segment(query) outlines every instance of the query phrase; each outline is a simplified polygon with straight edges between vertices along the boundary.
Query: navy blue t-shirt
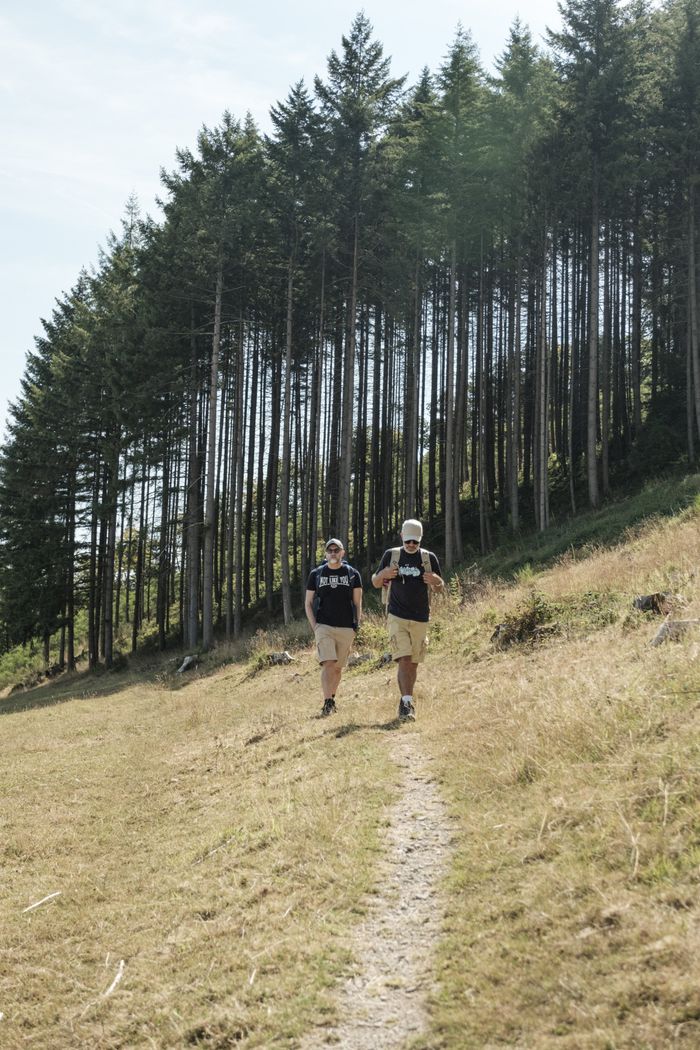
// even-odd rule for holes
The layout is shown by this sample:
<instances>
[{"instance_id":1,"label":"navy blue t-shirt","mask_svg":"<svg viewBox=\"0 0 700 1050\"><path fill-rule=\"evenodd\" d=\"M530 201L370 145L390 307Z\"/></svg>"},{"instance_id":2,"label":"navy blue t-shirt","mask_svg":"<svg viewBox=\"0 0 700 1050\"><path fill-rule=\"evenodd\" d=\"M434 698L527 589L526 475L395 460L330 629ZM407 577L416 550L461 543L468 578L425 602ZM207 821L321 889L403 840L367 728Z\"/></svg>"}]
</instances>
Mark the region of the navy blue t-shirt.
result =
<instances>
[{"instance_id":1,"label":"navy blue t-shirt","mask_svg":"<svg viewBox=\"0 0 700 1050\"><path fill-rule=\"evenodd\" d=\"M320 602L316 617L317 623L336 627L354 627L356 615L352 597L354 588L362 588L362 580L359 572L348 564L341 564L338 569L331 569L327 563L323 563L310 573L307 584L307 590L316 590Z\"/></svg>"},{"instance_id":2,"label":"navy blue t-shirt","mask_svg":"<svg viewBox=\"0 0 700 1050\"><path fill-rule=\"evenodd\" d=\"M388 612L400 618L423 622L429 622L429 599L428 588L422 579L424 572L422 557L420 551L409 553L402 547L400 551L398 567L399 575L389 583L390 590ZM390 566L392 550L388 549L384 554L378 567L377 572ZM437 557L432 552L428 551L432 571L441 576L440 566Z\"/></svg>"}]
</instances>

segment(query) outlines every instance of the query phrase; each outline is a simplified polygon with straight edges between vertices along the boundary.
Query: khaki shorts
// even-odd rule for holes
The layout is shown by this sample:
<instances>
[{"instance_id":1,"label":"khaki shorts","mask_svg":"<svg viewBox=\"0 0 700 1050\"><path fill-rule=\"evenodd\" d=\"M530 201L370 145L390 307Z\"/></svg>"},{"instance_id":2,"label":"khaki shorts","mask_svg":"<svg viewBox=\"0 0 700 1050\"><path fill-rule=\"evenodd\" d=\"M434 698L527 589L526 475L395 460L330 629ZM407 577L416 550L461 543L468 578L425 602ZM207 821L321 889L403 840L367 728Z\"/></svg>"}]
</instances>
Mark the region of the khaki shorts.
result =
<instances>
[{"instance_id":1,"label":"khaki shorts","mask_svg":"<svg viewBox=\"0 0 700 1050\"><path fill-rule=\"evenodd\" d=\"M355 631L351 628L335 627L323 624L317 624L315 634L318 662L323 663L327 661L337 661L341 668L345 667L354 642Z\"/></svg>"},{"instance_id":2,"label":"khaki shorts","mask_svg":"<svg viewBox=\"0 0 700 1050\"><path fill-rule=\"evenodd\" d=\"M428 623L404 619L388 613L388 631L392 659L397 660L402 657L410 656L413 663L421 663L425 658L428 642Z\"/></svg>"}]
</instances>

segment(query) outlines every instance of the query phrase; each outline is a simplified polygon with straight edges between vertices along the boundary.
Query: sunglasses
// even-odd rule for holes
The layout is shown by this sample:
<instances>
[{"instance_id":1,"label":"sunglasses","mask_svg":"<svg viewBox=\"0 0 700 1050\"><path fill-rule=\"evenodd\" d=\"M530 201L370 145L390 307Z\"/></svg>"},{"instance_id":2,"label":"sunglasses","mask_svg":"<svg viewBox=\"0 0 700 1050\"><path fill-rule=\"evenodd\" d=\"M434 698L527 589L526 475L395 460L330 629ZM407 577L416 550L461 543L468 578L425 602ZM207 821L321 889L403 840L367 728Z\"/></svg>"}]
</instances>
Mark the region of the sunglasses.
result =
<instances>
[{"instance_id":1,"label":"sunglasses","mask_svg":"<svg viewBox=\"0 0 700 1050\"><path fill-rule=\"evenodd\" d=\"M343 549L337 546L330 546L326 548L326 552L336 553Z\"/></svg>"},{"instance_id":2,"label":"sunglasses","mask_svg":"<svg viewBox=\"0 0 700 1050\"><path fill-rule=\"evenodd\" d=\"M420 541L415 539L406 539L402 542L407 545L417 545L421 542Z\"/></svg>"}]
</instances>

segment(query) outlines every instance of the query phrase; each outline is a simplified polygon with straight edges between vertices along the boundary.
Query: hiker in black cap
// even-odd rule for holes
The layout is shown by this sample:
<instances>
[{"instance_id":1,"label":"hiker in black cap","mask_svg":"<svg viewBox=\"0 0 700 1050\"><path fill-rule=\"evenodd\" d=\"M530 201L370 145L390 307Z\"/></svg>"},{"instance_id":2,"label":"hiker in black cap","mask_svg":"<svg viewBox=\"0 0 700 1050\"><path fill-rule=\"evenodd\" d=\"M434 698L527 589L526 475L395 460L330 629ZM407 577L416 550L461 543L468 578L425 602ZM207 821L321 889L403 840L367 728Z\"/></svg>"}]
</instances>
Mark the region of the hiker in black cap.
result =
<instances>
[{"instance_id":1,"label":"hiker in black cap","mask_svg":"<svg viewBox=\"0 0 700 1050\"><path fill-rule=\"evenodd\" d=\"M337 538L330 538L325 547L326 560L310 573L307 584L305 607L306 615L315 636L318 660L321 666L321 689L323 697L322 716L328 716L336 711L335 696L354 641L354 634L360 622L362 609L362 583L360 573L344 561L344 549L342 541Z\"/></svg>"}]
</instances>

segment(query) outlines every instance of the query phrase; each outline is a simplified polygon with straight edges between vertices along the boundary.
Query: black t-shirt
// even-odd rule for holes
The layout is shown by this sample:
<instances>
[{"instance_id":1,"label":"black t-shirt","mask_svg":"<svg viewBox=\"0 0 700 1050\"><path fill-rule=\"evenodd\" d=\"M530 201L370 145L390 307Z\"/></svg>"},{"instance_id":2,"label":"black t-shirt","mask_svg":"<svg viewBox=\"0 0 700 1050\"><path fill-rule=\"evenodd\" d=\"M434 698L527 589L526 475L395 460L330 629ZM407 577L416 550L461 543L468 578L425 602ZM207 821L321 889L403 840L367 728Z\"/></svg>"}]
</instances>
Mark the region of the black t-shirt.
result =
<instances>
[{"instance_id":1,"label":"black t-shirt","mask_svg":"<svg viewBox=\"0 0 700 1050\"><path fill-rule=\"evenodd\" d=\"M316 623L337 627L354 627L356 615L352 597L354 588L362 588L362 580L359 572L350 565L343 564L336 570L330 568L326 562L310 572L307 584L307 590L316 590L320 602L316 615Z\"/></svg>"},{"instance_id":2,"label":"black t-shirt","mask_svg":"<svg viewBox=\"0 0 700 1050\"><path fill-rule=\"evenodd\" d=\"M428 588L422 579L424 573L423 560L420 551L409 553L402 547L400 551L398 567L399 575L389 583L390 589L388 612L400 618L423 622L429 621L429 599ZM384 553L377 572L390 566L392 550L389 549ZM438 559L432 552L428 551L432 572L441 575Z\"/></svg>"}]
</instances>

